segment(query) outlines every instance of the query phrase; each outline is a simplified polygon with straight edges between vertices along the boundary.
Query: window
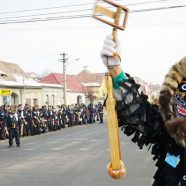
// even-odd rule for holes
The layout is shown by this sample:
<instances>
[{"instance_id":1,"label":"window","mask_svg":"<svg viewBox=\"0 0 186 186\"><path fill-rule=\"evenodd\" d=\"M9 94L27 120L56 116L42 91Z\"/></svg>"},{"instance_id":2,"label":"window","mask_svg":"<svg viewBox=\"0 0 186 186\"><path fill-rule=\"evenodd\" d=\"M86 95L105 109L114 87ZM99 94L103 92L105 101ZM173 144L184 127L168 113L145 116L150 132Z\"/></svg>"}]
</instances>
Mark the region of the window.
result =
<instances>
[{"instance_id":1,"label":"window","mask_svg":"<svg viewBox=\"0 0 186 186\"><path fill-rule=\"evenodd\" d=\"M52 95L52 105L55 106L55 97L56 96Z\"/></svg>"},{"instance_id":2,"label":"window","mask_svg":"<svg viewBox=\"0 0 186 186\"><path fill-rule=\"evenodd\" d=\"M38 105L38 100L39 99L35 98L33 100L33 105Z\"/></svg>"},{"instance_id":3,"label":"window","mask_svg":"<svg viewBox=\"0 0 186 186\"><path fill-rule=\"evenodd\" d=\"M79 94L79 96L77 96L77 104L81 104L82 102L82 98Z\"/></svg>"},{"instance_id":4,"label":"window","mask_svg":"<svg viewBox=\"0 0 186 186\"><path fill-rule=\"evenodd\" d=\"M45 98L45 104L47 104L48 106L49 102L49 95L46 95Z\"/></svg>"},{"instance_id":5,"label":"window","mask_svg":"<svg viewBox=\"0 0 186 186\"><path fill-rule=\"evenodd\" d=\"M26 99L26 103L30 105L31 105L31 99Z\"/></svg>"}]
</instances>

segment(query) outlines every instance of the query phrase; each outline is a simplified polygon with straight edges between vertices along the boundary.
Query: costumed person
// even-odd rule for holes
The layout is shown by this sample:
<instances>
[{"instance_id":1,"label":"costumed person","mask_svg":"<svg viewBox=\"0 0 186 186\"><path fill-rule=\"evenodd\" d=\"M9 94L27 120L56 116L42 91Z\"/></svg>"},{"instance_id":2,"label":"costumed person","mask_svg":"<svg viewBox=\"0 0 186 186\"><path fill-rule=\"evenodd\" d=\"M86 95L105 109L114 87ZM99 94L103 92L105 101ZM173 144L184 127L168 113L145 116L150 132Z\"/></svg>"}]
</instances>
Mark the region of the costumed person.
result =
<instances>
[{"instance_id":1,"label":"costumed person","mask_svg":"<svg viewBox=\"0 0 186 186\"><path fill-rule=\"evenodd\" d=\"M102 60L106 67L108 68L112 78L116 103L116 108L119 126L127 136L132 136L132 141L136 143L141 150L145 146L151 147L151 152L156 163L157 170L154 176L153 186L186 186L186 57L181 60L170 68L168 73L165 77L159 96L159 106L152 104L148 101L148 96L139 91L140 85L136 84L135 80L127 74L123 72L120 65L121 61L119 56L119 46L117 38L114 43L112 36L107 36L104 43L101 53Z\"/></svg>"}]
</instances>

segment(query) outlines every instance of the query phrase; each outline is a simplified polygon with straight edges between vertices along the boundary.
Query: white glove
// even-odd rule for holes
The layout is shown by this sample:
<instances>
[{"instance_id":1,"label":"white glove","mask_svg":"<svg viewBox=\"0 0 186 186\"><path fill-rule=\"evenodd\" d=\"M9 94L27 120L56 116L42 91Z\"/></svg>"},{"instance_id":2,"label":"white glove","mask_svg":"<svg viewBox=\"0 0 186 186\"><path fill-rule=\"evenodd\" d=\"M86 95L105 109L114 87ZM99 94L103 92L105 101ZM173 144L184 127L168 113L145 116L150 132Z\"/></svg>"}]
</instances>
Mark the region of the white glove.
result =
<instances>
[{"instance_id":1,"label":"white glove","mask_svg":"<svg viewBox=\"0 0 186 186\"><path fill-rule=\"evenodd\" d=\"M104 41L104 43L103 47L101 51L101 57L104 64L108 69L113 68L111 67L116 66L120 65L121 60L119 54L119 42L117 38L116 38L114 43L113 38L113 36L112 35L108 35Z\"/></svg>"}]
</instances>

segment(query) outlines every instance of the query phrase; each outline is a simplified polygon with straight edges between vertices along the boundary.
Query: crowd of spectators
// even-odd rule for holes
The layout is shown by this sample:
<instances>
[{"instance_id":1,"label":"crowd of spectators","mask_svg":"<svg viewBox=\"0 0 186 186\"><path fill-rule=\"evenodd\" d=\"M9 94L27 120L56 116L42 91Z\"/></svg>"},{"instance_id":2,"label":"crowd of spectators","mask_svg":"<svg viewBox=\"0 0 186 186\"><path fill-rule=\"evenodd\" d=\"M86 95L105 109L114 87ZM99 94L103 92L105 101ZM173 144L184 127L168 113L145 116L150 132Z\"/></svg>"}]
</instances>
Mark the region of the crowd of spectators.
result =
<instances>
[{"instance_id":1,"label":"crowd of spectators","mask_svg":"<svg viewBox=\"0 0 186 186\"><path fill-rule=\"evenodd\" d=\"M19 136L32 136L37 135L48 132L59 130L66 127L72 127L76 125L89 124L96 122L103 123L103 106L100 102L94 105L92 104L87 105L83 104L65 105L59 106L55 108L51 106L43 106L39 109L38 105L33 106L33 107L27 104L23 105L2 105L0 108L0 139L3 140L9 137L10 130L13 127L14 123L9 122L8 118L15 118L16 122L16 126L14 126L18 128L19 132Z\"/></svg>"}]
</instances>

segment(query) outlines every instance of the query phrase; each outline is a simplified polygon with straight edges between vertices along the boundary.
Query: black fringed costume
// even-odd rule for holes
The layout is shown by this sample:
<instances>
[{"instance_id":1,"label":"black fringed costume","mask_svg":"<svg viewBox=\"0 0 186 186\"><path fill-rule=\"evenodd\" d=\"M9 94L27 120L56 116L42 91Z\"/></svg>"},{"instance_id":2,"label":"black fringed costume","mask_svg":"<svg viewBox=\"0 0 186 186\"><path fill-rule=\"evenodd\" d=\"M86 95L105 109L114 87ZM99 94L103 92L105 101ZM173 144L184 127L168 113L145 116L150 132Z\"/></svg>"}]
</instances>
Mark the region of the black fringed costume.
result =
<instances>
[{"instance_id":1,"label":"black fringed costume","mask_svg":"<svg viewBox=\"0 0 186 186\"><path fill-rule=\"evenodd\" d=\"M118 83L122 91L122 100L116 102L116 107L118 118L119 125L123 131L127 136L133 136L132 141L136 143L139 147L141 149L144 145L150 147L153 158L156 162L157 170L154 176L154 181L153 186L186 186L186 149L180 145L178 145L168 132L165 126L165 123L159 110L158 106L153 104L149 103L147 99L148 97L142 93L139 93L138 88L139 90L140 85L136 84L133 78L129 77L124 81Z\"/></svg>"}]
</instances>

